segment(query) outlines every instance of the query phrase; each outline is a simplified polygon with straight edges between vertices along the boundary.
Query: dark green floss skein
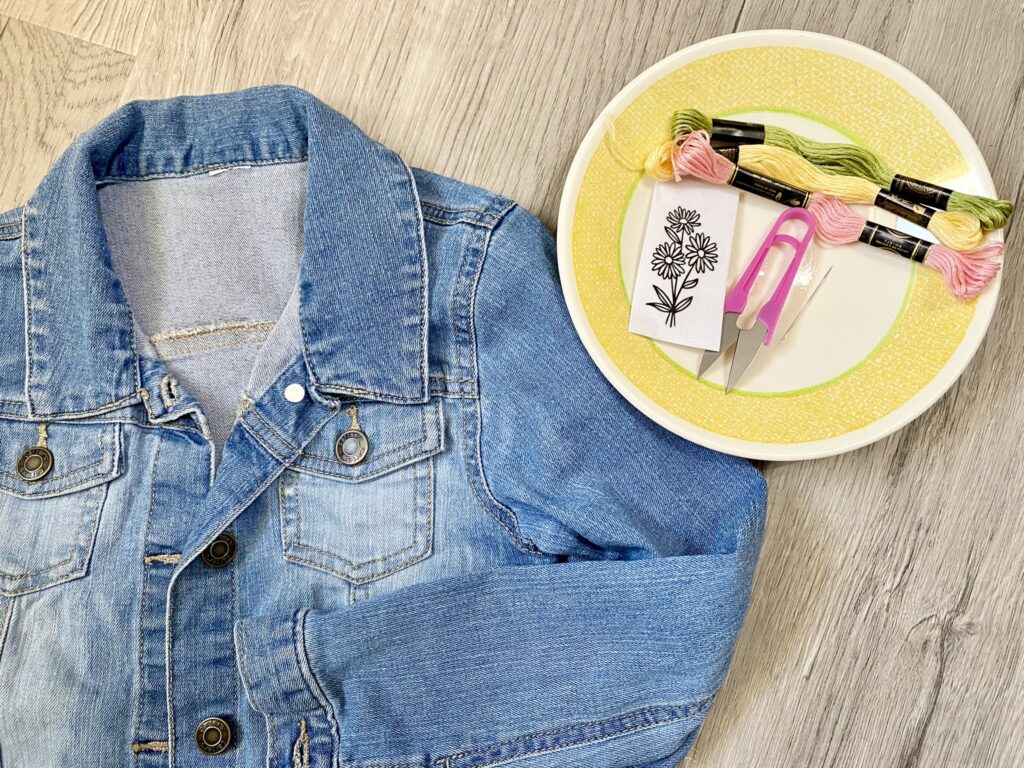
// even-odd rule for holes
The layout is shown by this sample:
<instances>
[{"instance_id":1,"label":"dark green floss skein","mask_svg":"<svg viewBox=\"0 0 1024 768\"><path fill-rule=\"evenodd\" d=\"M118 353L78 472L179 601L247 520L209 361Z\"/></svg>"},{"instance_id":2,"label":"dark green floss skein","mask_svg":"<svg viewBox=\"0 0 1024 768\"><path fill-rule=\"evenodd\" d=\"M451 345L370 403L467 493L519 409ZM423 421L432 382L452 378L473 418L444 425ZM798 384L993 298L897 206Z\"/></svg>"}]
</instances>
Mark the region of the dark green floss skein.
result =
<instances>
[{"instance_id":1,"label":"dark green floss skein","mask_svg":"<svg viewBox=\"0 0 1024 768\"><path fill-rule=\"evenodd\" d=\"M892 183L896 172L873 152L855 144L820 142L805 138L777 126L765 125L765 143L787 149L798 154L825 171L833 174L859 176L887 190ZM1007 200L995 200L985 197L953 191L947 205L947 210L961 212L975 216L986 231L1003 228L1013 213L1013 203ZM673 136L678 137L696 130L703 130L712 134L712 118L697 109L678 109L673 115Z\"/></svg>"}]
</instances>

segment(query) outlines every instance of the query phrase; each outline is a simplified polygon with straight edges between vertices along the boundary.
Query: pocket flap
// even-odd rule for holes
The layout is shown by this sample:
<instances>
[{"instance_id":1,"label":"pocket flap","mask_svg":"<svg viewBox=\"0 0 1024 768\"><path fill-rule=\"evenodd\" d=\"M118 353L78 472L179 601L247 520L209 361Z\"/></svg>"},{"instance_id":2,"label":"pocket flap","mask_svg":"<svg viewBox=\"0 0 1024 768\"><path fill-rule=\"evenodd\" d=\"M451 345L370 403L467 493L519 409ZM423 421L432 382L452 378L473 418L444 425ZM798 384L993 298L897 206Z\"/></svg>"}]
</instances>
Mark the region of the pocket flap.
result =
<instances>
[{"instance_id":1,"label":"pocket flap","mask_svg":"<svg viewBox=\"0 0 1024 768\"><path fill-rule=\"evenodd\" d=\"M24 451L40 445L40 422L3 419L0 423L0 594L11 596L26 594L83 577L87 572L101 513L107 494L109 482L123 473L122 431L120 423L78 422L47 422L46 427L46 447L53 458L48 470L35 482L18 474L18 463Z\"/></svg>"},{"instance_id":2,"label":"pocket flap","mask_svg":"<svg viewBox=\"0 0 1024 768\"><path fill-rule=\"evenodd\" d=\"M440 452L444 447L444 422L441 397L427 403L406 405L378 402L358 402L344 409L324 426L304 449L292 467L298 471L350 482L358 482L373 478ZM365 458L357 464L350 465L342 462L335 451L340 437L350 430L354 425L365 434L368 445Z\"/></svg>"},{"instance_id":3,"label":"pocket flap","mask_svg":"<svg viewBox=\"0 0 1024 768\"><path fill-rule=\"evenodd\" d=\"M22 498L43 498L75 492L111 480L121 472L122 464L119 424L113 423L71 422L48 422L46 426L46 446L52 455L52 464L46 475L37 480L26 479L18 473L18 463L24 451L38 445L40 422L13 420L0 420L0 490Z\"/></svg>"}]
</instances>

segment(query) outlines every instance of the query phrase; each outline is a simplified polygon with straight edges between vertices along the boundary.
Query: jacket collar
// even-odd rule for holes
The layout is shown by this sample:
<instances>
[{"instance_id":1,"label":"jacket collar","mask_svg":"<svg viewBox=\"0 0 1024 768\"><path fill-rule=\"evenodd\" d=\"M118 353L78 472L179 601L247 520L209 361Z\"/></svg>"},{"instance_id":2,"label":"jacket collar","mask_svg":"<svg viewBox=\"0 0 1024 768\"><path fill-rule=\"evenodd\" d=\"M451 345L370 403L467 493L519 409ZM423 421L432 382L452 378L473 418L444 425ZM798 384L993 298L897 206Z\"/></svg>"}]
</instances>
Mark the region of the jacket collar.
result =
<instances>
[{"instance_id":1,"label":"jacket collar","mask_svg":"<svg viewBox=\"0 0 1024 768\"><path fill-rule=\"evenodd\" d=\"M26 304L26 395L30 414L38 416L81 414L102 410L138 397L140 374L130 309L113 265L99 211L96 183L101 180L199 173L218 166L308 160L303 255L299 271L300 317L304 355L312 384L324 393L400 402L425 402L428 398L427 347L427 268L421 213L412 172L398 155L368 138L354 124L301 89L269 85L231 93L128 103L74 142L45 177L25 208L23 261Z\"/></svg>"}]
</instances>

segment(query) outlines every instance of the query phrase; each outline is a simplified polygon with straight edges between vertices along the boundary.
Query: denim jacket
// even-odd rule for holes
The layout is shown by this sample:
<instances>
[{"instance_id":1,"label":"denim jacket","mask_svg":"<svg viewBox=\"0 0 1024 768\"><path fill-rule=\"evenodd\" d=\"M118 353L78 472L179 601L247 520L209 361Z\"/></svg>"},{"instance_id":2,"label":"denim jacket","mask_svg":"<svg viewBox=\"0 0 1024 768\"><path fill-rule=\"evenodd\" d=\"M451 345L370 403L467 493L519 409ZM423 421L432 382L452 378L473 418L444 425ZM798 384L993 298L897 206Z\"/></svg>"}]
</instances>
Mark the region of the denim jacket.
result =
<instances>
[{"instance_id":1,"label":"denim jacket","mask_svg":"<svg viewBox=\"0 0 1024 768\"><path fill-rule=\"evenodd\" d=\"M5 768L195 767L432 768L674 766L689 748L726 673L745 610L762 532L766 495L763 479L748 463L695 446L663 430L630 407L600 375L573 331L557 282L553 239L538 219L505 198L407 165L335 111L296 87L270 86L226 94L130 102L73 142L23 207L0 216L0 764Z\"/></svg>"}]
</instances>

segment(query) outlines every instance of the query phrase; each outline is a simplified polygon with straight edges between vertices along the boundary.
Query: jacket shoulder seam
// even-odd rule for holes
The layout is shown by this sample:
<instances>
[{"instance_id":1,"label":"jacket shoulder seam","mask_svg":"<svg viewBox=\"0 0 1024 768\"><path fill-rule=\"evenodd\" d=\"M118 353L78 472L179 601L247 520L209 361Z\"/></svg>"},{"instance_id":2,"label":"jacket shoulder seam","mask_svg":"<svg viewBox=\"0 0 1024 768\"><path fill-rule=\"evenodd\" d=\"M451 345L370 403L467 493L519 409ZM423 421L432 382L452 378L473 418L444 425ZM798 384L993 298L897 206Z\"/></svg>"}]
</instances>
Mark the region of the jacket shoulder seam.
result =
<instances>
[{"instance_id":1,"label":"jacket shoulder seam","mask_svg":"<svg viewBox=\"0 0 1024 768\"><path fill-rule=\"evenodd\" d=\"M494 209L465 206L452 207L421 198L420 203L423 217L433 223L445 226L460 224L465 224L480 227L486 230L493 230L504 218L509 211L517 205L513 202L504 200L496 197Z\"/></svg>"}]
</instances>

